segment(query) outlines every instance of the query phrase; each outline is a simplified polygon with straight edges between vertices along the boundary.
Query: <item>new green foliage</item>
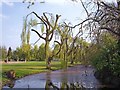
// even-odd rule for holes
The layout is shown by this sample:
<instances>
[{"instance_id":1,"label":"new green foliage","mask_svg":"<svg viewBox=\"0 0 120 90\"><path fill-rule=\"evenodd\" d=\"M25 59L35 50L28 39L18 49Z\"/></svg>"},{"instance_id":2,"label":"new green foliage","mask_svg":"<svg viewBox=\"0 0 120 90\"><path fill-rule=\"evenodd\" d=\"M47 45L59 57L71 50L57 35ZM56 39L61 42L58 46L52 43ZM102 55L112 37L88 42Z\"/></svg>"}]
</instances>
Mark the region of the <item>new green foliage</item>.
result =
<instances>
[{"instance_id":1,"label":"new green foliage","mask_svg":"<svg viewBox=\"0 0 120 90\"><path fill-rule=\"evenodd\" d=\"M30 37L30 26L31 25L27 24L27 20L25 19L23 19L23 27L21 35L21 38L22 44L20 48L21 48L21 53L22 51L21 58L24 59L26 62L26 60L30 60L30 51L31 47L29 43Z\"/></svg>"},{"instance_id":2,"label":"new green foliage","mask_svg":"<svg viewBox=\"0 0 120 90\"><path fill-rule=\"evenodd\" d=\"M119 75L120 75L120 56L117 52L119 47L118 46L116 38L108 33L106 34L102 34L101 37L101 41L99 45L97 45L97 51L95 53L95 57L94 55L92 62L93 60L93 65L99 70L101 70L106 67L114 73L112 74Z\"/></svg>"},{"instance_id":3,"label":"new green foliage","mask_svg":"<svg viewBox=\"0 0 120 90\"><path fill-rule=\"evenodd\" d=\"M2 60L6 60L7 58L7 48L4 46L0 46L0 59Z\"/></svg>"}]
</instances>

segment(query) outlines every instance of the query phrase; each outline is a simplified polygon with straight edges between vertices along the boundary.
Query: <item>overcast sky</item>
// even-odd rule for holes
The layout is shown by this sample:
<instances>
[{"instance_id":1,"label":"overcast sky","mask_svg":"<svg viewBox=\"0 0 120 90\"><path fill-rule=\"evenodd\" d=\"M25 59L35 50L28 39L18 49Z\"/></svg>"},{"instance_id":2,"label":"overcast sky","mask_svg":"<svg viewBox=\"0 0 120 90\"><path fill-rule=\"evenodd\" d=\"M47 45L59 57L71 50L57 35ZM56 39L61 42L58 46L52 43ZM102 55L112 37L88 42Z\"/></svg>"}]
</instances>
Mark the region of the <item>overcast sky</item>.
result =
<instances>
[{"instance_id":1,"label":"overcast sky","mask_svg":"<svg viewBox=\"0 0 120 90\"><path fill-rule=\"evenodd\" d=\"M59 22L60 22L66 19L68 21L72 22L74 24L78 23L81 20L79 19L85 18L85 16L83 8L82 8L80 3L74 3L69 0L43 0L46 3L38 3L28 9L27 10L28 3L22 3L22 0L2 0L2 4L0 1L0 26L3 26L1 27L0 28L0 44L5 45L8 49L8 47L12 47L14 49L19 46L21 45L21 40L20 35L22 31L23 23L23 17L24 17L32 11L35 11L41 16L43 12L49 12L55 14L53 15L58 14L62 15ZM36 33L31 32L31 34L30 43L34 43L38 38L38 35L37 37ZM43 41L42 39L36 44L40 45ZM113 0L107 0L110 1L115 1ZM32 17L31 15L30 17Z\"/></svg>"}]
</instances>

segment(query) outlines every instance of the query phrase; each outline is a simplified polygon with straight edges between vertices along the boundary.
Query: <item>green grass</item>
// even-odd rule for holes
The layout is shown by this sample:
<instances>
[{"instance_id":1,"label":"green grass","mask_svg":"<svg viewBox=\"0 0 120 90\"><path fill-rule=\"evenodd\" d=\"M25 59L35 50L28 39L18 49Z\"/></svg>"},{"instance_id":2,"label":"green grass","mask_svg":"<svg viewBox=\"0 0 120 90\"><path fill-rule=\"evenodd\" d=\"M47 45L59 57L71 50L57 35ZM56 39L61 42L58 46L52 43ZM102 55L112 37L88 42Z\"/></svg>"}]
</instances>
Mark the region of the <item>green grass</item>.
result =
<instances>
[{"instance_id":1,"label":"green grass","mask_svg":"<svg viewBox=\"0 0 120 90\"><path fill-rule=\"evenodd\" d=\"M28 75L33 74L44 72L48 71L45 66L45 62L43 61L39 62L31 62L21 63L7 64L2 64L2 85L6 84L4 83L11 81L6 77L5 72L6 72L10 70L14 70L16 74L16 79L21 78ZM60 62L52 62L52 66L51 64L52 70L56 70L61 69Z\"/></svg>"},{"instance_id":2,"label":"green grass","mask_svg":"<svg viewBox=\"0 0 120 90\"><path fill-rule=\"evenodd\" d=\"M45 61L36 62L38 61L34 62L36 61L30 61L32 62L21 63L17 63L11 64L13 63L9 64L2 64L2 72L1 71L0 73L2 73L2 81L2 85L4 85L8 82L10 82L10 80L6 77L5 72L9 71L10 70L14 70L16 74L16 79L21 78L28 75L39 73L48 71L48 69L46 69L45 64L46 64ZM57 61L53 61L51 64L52 69L51 67L52 70L56 70L61 69L61 63ZM71 66L69 63L68 66Z\"/></svg>"}]
</instances>

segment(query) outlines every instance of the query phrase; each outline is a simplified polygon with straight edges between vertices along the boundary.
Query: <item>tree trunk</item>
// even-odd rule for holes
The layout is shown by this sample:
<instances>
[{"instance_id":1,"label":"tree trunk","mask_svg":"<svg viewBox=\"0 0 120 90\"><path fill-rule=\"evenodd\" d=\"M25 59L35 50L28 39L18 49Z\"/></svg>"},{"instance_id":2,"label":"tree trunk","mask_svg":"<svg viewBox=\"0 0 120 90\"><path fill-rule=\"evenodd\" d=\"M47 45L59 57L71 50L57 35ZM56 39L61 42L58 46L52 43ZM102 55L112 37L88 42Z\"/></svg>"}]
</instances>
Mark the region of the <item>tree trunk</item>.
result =
<instances>
[{"instance_id":1,"label":"tree trunk","mask_svg":"<svg viewBox=\"0 0 120 90\"><path fill-rule=\"evenodd\" d=\"M45 55L46 67L47 69L51 69L51 65L50 67L51 62L47 59L49 59L49 41L46 40L45 49Z\"/></svg>"},{"instance_id":2,"label":"tree trunk","mask_svg":"<svg viewBox=\"0 0 120 90\"><path fill-rule=\"evenodd\" d=\"M17 56L17 62L19 62L19 58Z\"/></svg>"},{"instance_id":3,"label":"tree trunk","mask_svg":"<svg viewBox=\"0 0 120 90\"><path fill-rule=\"evenodd\" d=\"M7 64L8 62L8 56L6 62Z\"/></svg>"},{"instance_id":4,"label":"tree trunk","mask_svg":"<svg viewBox=\"0 0 120 90\"><path fill-rule=\"evenodd\" d=\"M25 57L25 63L27 61Z\"/></svg>"},{"instance_id":5,"label":"tree trunk","mask_svg":"<svg viewBox=\"0 0 120 90\"><path fill-rule=\"evenodd\" d=\"M67 56L66 47L66 43L63 45L64 51L64 69L67 69ZM66 42L66 39L65 40L64 42Z\"/></svg>"},{"instance_id":6,"label":"tree trunk","mask_svg":"<svg viewBox=\"0 0 120 90\"><path fill-rule=\"evenodd\" d=\"M66 69L67 68L66 61L66 51L64 51L64 68Z\"/></svg>"},{"instance_id":7,"label":"tree trunk","mask_svg":"<svg viewBox=\"0 0 120 90\"><path fill-rule=\"evenodd\" d=\"M74 64L73 59L73 53L72 51L70 56L71 58L71 64Z\"/></svg>"}]
</instances>

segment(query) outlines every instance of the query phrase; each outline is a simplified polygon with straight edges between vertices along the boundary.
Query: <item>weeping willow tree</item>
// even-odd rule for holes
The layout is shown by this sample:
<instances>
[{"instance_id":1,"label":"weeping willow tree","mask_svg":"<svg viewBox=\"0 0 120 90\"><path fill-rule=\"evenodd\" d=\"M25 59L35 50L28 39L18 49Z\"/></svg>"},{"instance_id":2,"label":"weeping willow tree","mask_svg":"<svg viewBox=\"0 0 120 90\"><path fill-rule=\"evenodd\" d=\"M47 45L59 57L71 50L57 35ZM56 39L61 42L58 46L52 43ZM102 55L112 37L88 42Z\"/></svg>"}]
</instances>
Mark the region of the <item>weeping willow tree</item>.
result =
<instances>
[{"instance_id":1,"label":"weeping willow tree","mask_svg":"<svg viewBox=\"0 0 120 90\"><path fill-rule=\"evenodd\" d=\"M31 24L32 27L40 25L41 27L41 33L37 32L39 31L33 28L30 30L36 33L39 37L40 38L44 40L45 42L45 55L46 67L47 69L51 69L50 62L52 58L51 57L49 51L49 45L51 40L52 40L54 32L56 29L58 21L61 15L57 15L57 13L55 19L53 15L54 14L48 13L43 13L43 16L39 16L36 12L32 12L26 16L26 20L28 17L28 16L32 14L36 16L34 17L36 17L38 21L37 22L33 22L32 20L32 26Z\"/></svg>"},{"instance_id":2,"label":"weeping willow tree","mask_svg":"<svg viewBox=\"0 0 120 90\"><path fill-rule=\"evenodd\" d=\"M25 61L25 63L27 59L28 61L30 58L30 43L29 45L30 37L30 25L28 25L26 19L23 19L23 27L21 35L22 46L21 44L22 52L22 57ZM28 27L28 28L27 29L27 27Z\"/></svg>"}]
</instances>

